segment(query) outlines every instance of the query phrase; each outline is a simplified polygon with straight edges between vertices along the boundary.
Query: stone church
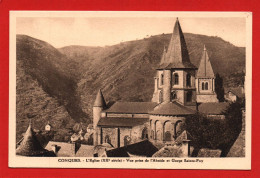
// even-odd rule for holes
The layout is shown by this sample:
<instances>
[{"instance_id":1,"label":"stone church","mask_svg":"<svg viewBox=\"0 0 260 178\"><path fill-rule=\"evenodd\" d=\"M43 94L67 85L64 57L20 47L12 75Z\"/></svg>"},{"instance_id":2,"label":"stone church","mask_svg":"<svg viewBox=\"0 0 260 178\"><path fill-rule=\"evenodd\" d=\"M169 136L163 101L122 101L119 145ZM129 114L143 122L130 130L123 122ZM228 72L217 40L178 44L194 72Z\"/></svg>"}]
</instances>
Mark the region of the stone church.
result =
<instances>
[{"instance_id":1,"label":"stone church","mask_svg":"<svg viewBox=\"0 0 260 178\"><path fill-rule=\"evenodd\" d=\"M198 112L211 116L223 118L222 112L228 105L228 103L219 102L215 90L215 76L205 45L203 50L199 69L190 62L189 54L180 24L177 18L170 42L166 51L164 48L160 64L157 69L154 79L154 92L151 102L117 102L108 108L101 90L98 91L93 107L94 145L109 143L115 148L124 146L139 142L146 139L153 141L172 144L184 130L184 126L187 116L192 115Z\"/></svg>"}]
</instances>

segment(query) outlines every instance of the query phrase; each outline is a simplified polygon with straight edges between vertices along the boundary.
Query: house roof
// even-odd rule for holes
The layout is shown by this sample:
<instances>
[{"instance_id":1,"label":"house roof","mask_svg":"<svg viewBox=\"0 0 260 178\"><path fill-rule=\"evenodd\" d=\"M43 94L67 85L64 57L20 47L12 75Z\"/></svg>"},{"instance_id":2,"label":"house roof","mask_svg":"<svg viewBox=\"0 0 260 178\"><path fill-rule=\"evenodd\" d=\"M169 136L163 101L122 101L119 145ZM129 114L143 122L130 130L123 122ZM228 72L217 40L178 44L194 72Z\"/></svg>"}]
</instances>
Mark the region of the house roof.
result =
<instances>
[{"instance_id":1,"label":"house roof","mask_svg":"<svg viewBox=\"0 0 260 178\"><path fill-rule=\"evenodd\" d=\"M185 130L181 133L182 134L178 136L178 137L175 141L176 144L180 144L185 141L191 141L193 139L189 132Z\"/></svg>"},{"instance_id":2,"label":"house roof","mask_svg":"<svg viewBox=\"0 0 260 178\"><path fill-rule=\"evenodd\" d=\"M181 157L182 153L183 153L181 147L182 146L174 145L172 146L166 146L162 148L158 151L151 156L153 157Z\"/></svg>"},{"instance_id":3,"label":"house roof","mask_svg":"<svg viewBox=\"0 0 260 178\"><path fill-rule=\"evenodd\" d=\"M201 103L198 107L198 111L204 114L208 114L217 115L223 114L223 113L227 108L229 105L229 103L227 102L221 102L219 103Z\"/></svg>"},{"instance_id":4,"label":"house roof","mask_svg":"<svg viewBox=\"0 0 260 178\"><path fill-rule=\"evenodd\" d=\"M98 126L105 126L122 127L133 127L139 125L141 125L149 121L149 119L147 118L130 118L114 117L108 117L104 118L101 118L98 123Z\"/></svg>"},{"instance_id":5,"label":"house roof","mask_svg":"<svg viewBox=\"0 0 260 178\"><path fill-rule=\"evenodd\" d=\"M78 157L93 157L94 153L94 146L92 145L82 145L81 143L81 145L78 151L77 151L75 156Z\"/></svg>"},{"instance_id":6,"label":"house roof","mask_svg":"<svg viewBox=\"0 0 260 178\"><path fill-rule=\"evenodd\" d=\"M94 104L94 107L101 107L105 108L106 107L106 103L103 95L101 89L100 89L97 94Z\"/></svg>"},{"instance_id":7,"label":"house roof","mask_svg":"<svg viewBox=\"0 0 260 178\"><path fill-rule=\"evenodd\" d=\"M60 142L50 141L45 148L46 149L50 151L52 151L52 145L57 145L58 149L58 152L55 154L59 157L73 157L71 156L80 157L93 157L94 151L94 146L90 145L86 145L80 144L78 149L76 151L75 146L75 144L63 142Z\"/></svg>"},{"instance_id":8,"label":"house roof","mask_svg":"<svg viewBox=\"0 0 260 178\"><path fill-rule=\"evenodd\" d=\"M221 150L217 149L213 149L203 148L199 150L197 157L220 157L221 154Z\"/></svg>"},{"instance_id":9,"label":"house roof","mask_svg":"<svg viewBox=\"0 0 260 178\"><path fill-rule=\"evenodd\" d=\"M204 44L204 48L200 63L196 76L199 77L214 78L215 76L211 63L209 59L209 57L205 46Z\"/></svg>"},{"instance_id":10,"label":"house roof","mask_svg":"<svg viewBox=\"0 0 260 178\"><path fill-rule=\"evenodd\" d=\"M193 110L180 104L176 102L172 102L168 103L162 103L155 108L151 113L150 111L150 114L159 115L175 115L173 116L180 115L190 115L195 113L196 111Z\"/></svg>"},{"instance_id":11,"label":"house roof","mask_svg":"<svg viewBox=\"0 0 260 178\"><path fill-rule=\"evenodd\" d=\"M31 123L30 123L28 128L26 132L22 141L16 150L16 154L18 155L25 156L42 156L46 155L47 156L49 154L48 151L43 148L37 138L33 130L32 131Z\"/></svg>"},{"instance_id":12,"label":"house roof","mask_svg":"<svg viewBox=\"0 0 260 178\"><path fill-rule=\"evenodd\" d=\"M117 102L113 104L109 109L105 110L105 112L110 113L122 113L138 114L143 114L150 113L148 112L153 110L153 108L158 104L154 102Z\"/></svg>"},{"instance_id":13,"label":"house roof","mask_svg":"<svg viewBox=\"0 0 260 178\"><path fill-rule=\"evenodd\" d=\"M177 17L173 31L171 39L169 44L168 49L165 55L165 52L162 54L166 56L162 58L162 59L159 69L163 69L180 68L189 68L196 69L196 68L190 61L189 55L185 40L178 18Z\"/></svg>"},{"instance_id":14,"label":"house roof","mask_svg":"<svg viewBox=\"0 0 260 178\"><path fill-rule=\"evenodd\" d=\"M245 97L245 95L242 91L242 88L241 87L238 87L234 88L229 89L228 93L229 92L231 92L238 97L241 98Z\"/></svg>"},{"instance_id":15,"label":"house roof","mask_svg":"<svg viewBox=\"0 0 260 178\"><path fill-rule=\"evenodd\" d=\"M132 155L147 157L151 157L154 153L158 151L158 150L150 141L146 140L143 141L129 145L122 147L106 151L107 156L110 157L129 157Z\"/></svg>"}]
</instances>

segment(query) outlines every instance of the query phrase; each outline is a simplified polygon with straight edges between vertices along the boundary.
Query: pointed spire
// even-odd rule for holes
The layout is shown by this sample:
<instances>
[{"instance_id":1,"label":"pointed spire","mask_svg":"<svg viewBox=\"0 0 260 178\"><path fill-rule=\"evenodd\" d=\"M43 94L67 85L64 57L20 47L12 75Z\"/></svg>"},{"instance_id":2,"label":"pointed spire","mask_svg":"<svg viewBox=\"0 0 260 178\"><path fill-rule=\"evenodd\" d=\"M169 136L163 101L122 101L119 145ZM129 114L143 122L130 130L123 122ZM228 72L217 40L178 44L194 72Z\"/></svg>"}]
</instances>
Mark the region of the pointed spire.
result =
<instances>
[{"instance_id":1,"label":"pointed spire","mask_svg":"<svg viewBox=\"0 0 260 178\"><path fill-rule=\"evenodd\" d=\"M96 99L94 103L94 107L100 107L105 108L106 107L106 103L103 95L101 90L100 88L97 94Z\"/></svg>"},{"instance_id":2,"label":"pointed spire","mask_svg":"<svg viewBox=\"0 0 260 178\"><path fill-rule=\"evenodd\" d=\"M160 64L161 65L165 62L166 52L166 46L164 45L163 55L162 56Z\"/></svg>"},{"instance_id":3,"label":"pointed spire","mask_svg":"<svg viewBox=\"0 0 260 178\"><path fill-rule=\"evenodd\" d=\"M177 17L175 24L169 46L167 51L166 56L163 62L160 66L161 69L170 68L189 68L196 69L196 68L190 61L188 51L183 33L178 19Z\"/></svg>"},{"instance_id":4,"label":"pointed spire","mask_svg":"<svg viewBox=\"0 0 260 178\"><path fill-rule=\"evenodd\" d=\"M25 134L23 140L19 146L16 150L16 153L17 155L28 156L42 155L42 154L46 153L46 150L44 149L43 148L35 135L34 131L32 130L31 121L30 119L29 125Z\"/></svg>"},{"instance_id":5,"label":"pointed spire","mask_svg":"<svg viewBox=\"0 0 260 178\"><path fill-rule=\"evenodd\" d=\"M207 50L204 44L204 48L200 64L198 69L197 76L197 77L201 77L214 78L215 76L213 69L208 56Z\"/></svg>"}]
</instances>

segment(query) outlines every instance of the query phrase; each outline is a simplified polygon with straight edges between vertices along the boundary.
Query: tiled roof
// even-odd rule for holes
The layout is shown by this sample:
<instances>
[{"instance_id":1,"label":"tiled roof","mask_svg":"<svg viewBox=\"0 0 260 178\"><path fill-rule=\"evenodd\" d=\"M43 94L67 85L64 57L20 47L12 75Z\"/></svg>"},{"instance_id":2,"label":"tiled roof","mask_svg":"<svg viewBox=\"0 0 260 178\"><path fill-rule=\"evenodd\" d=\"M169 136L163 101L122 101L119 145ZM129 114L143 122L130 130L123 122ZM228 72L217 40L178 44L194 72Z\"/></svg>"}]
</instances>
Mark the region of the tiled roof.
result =
<instances>
[{"instance_id":1,"label":"tiled roof","mask_svg":"<svg viewBox=\"0 0 260 178\"><path fill-rule=\"evenodd\" d=\"M101 118L98 123L98 126L105 126L122 127L131 127L144 124L145 123L149 121L149 119L147 118L129 118L113 117L107 117L105 118Z\"/></svg>"},{"instance_id":2,"label":"tiled roof","mask_svg":"<svg viewBox=\"0 0 260 178\"><path fill-rule=\"evenodd\" d=\"M184 130L181 134L181 135L178 136L178 137L175 141L177 145L183 143L185 141L191 141L192 139L192 137L188 131Z\"/></svg>"},{"instance_id":3,"label":"tiled roof","mask_svg":"<svg viewBox=\"0 0 260 178\"><path fill-rule=\"evenodd\" d=\"M219 103L203 103L198 106L198 111L204 114L208 114L217 115L223 114L229 105L229 103L225 102L221 102Z\"/></svg>"},{"instance_id":4,"label":"tiled roof","mask_svg":"<svg viewBox=\"0 0 260 178\"><path fill-rule=\"evenodd\" d=\"M162 148L154 154L153 153L152 157L181 157L182 153L182 151L181 146L177 145L172 145L174 146L166 146Z\"/></svg>"},{"instance_id":5,"label":"tiled roof","mask_svg":"<svg viewBox=\"0 0 260 178\"><path fill-rule=\"evenodd\" d=\"M185 40L181 27L179 23L179 21L177 18L174 28L173 32L168 49L166 55L164 51L162 59L159 69L181 68L189 68L196 69L196 68L190 61L189 55Z\"/></svg>"},{"instance_id":6,"label":"tiled roof","mask_svg":"<svg viewBox=\"0 0 260 178\"><path fill-rule=\"evenodd\" d=\"M78 149L75 149L75 144L63 142L60 142L50 141L45 148L46 149L50 151L52 151L52 145L57 145L58 149L58 152L55 154L59 157L73 157L71 156L80 157L93 157L94 151L94 146L90 145L85 145L81 144Z\"/></svg>"},{"instance_id":7,"label":"tiled roof","mask_svg":"<svg viewBox=\"0 0 260 178\"><path fill-rule=\"evenodd\" d=\"M245 97L245 95L242 91L242 88L240 87L236 87L238 88L232 88L228 91L231 92L238 97L241 98Z\"/></svg>"},{"instance_id":8,"label":"tiled roof","mask_svg":"<svg viewBox=\"0 0 260 178\"><path fill-rule=\"evenodd\" d=\"M101 89L100 89L97 94L94 104L94 107L101 107L105 108L106 107L106 103L103 95L101 91Z\"/></svg>"},{"instance_id":9,"label":"tiled roof","mask_svg":"<svg viewBox=\"0 0 260 178\"><path fill-rule=\"evenodd\" d=\"M196 75L198 77L203 77L214 78L215 76L214 72L212 68L212 66L209 59L207 51L204 45L204 49L200 64Z\"/></svg>"},{"instance_id":10,"label":"tiled roof","mask_svg":"<svg viewBox=\"0 0 260 178\"><path fill-rule=\"evenodd\" d=\"M109 149L106 153L108 157L129 157L132 155L147 157L151 157L154 153L158 151L158 150L152 143L147 140L145 140L143 141L129 145L122 147L110 150Z\"/></svg>"},{"instance_id":11,"label":"tiled roof","mask_svg":"<svg viewBox=\"0 0 260 178\"><path fill-rule=\"evenodd\" d=\"M158 103L150 102L116 102L116 103L112 105L109 109L105 110L105 112L110 113L125 113L136 114L134 113L144 114L148 113L148 112L153 110L153 109L157 104Z\"/></svg>"},{"instance_id":12,"label":"tiled roof","mask_svg":"<svg viewBox=\"0 0 260 178\"><path fill-rule=\"evenodd\" d=\"M48 151L44 149L43 148L37 138L33 130L32 129L31 124L30 124L26 132L22 141L16 150L16 154L18 155L25 156L43 156L49 153L48 152Z\"/></svg>"},{"instance_id":13,"label":"tiled roof","mask_svg":"<svg viewBox=\"0 0 260 178\"><path fill-rule=\"evenodd\" d=\"M197 157L220 157L221 154L221 150L217 149L213 149L203 148L199 150Z\"/></svg>"},{"instance_id":14,"label":"tiled roof","mask_svg":"<svg viewBox=\"0 0 260 178\"><path fill-rule=\"evenodd\" d=\"M93 157L94 153L94 146L90 145L82 145L81 143L81 145L78 151L77 151L75 156L78 157Z\"/></svg>"},{"instance_id":15,"label":"tiled roof","mask_svg":"<svg viewBox=\"0 0 260 178\"><path fill-rule=\"evenodd\" d=\"M159 105L151 112L150 113L150 114L159 115L169 115L173 116L180 115L190 115L195 113L197 111L195 111L180 104L176 102L172 102L168 103L163 103Z\"/></svg>"}]
</instances>

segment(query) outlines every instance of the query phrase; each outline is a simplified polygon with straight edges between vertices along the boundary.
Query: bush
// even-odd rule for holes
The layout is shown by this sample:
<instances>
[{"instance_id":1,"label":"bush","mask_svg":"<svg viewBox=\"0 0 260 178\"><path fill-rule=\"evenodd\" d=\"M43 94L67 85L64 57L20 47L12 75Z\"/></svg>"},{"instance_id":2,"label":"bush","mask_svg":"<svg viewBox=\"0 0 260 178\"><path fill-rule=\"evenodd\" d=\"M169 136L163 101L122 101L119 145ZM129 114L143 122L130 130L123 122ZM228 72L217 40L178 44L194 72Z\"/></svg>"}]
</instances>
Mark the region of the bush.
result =
<instances>
[{"instance_id":1,"label":"bush","mask_svg":"<svg viewBox=\"0 0 260 178\"><path fill-rule=\"evenodd\" d=\"M189 116L186 121L186 128L193 138L192 139L192 145L198 149L202 148L221 149L222 151L221 157L226 155L238 136L241 130L242 120L242 114L241 110L242 104L240 103L232 103L222 114L225 115L225 119L216 119L208 117L205 115L198 113L192 116Z\"/></svg>"}]
</instances>

